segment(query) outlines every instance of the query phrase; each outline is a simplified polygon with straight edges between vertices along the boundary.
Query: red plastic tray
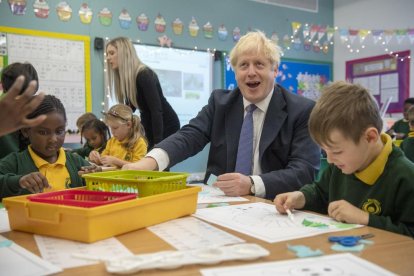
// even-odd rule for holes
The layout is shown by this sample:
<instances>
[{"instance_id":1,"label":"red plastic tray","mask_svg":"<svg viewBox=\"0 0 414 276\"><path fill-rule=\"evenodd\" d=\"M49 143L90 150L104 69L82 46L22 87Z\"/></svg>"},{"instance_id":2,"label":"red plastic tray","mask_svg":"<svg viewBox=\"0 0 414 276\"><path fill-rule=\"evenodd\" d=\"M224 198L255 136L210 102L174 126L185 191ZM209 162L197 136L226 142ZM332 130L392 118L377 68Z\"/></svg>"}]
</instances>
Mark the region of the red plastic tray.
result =
<instances>
[{"instance_id":1,"label":"red plastic tray","mask_svg":"<svg viewBox=\"0 0 414 276\"><path fill-rule=\"evenodd\" d=\"M46 203L64 205L74 206L81 207L94 207L117 202L134 199L138 197L136 193L110 192L97 191L77 190L61 190L63 191L50 192L31 195L27 197L30 201Z\"/></svg>"}]
</instances>

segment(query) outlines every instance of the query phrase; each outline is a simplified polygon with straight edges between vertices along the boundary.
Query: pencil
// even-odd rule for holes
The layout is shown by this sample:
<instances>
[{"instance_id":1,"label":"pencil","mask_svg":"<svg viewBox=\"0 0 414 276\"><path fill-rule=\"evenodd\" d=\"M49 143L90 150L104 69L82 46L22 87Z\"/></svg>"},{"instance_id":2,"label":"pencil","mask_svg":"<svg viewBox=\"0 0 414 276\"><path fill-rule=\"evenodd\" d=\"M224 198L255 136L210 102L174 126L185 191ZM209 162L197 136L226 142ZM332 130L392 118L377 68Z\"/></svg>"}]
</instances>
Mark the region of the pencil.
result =
<instances>
[{"instance_id":1,"label":"pencil","mask_svg":"<svg viewBox=\"0 0 414 276\"><path fill-rule=\"evenodd\" d=\"M295 221L295 219L293 214L290 209L286 209L286 213L288 214L289 219L293 221L294 223Z\"/></svg>"}]
</instances>

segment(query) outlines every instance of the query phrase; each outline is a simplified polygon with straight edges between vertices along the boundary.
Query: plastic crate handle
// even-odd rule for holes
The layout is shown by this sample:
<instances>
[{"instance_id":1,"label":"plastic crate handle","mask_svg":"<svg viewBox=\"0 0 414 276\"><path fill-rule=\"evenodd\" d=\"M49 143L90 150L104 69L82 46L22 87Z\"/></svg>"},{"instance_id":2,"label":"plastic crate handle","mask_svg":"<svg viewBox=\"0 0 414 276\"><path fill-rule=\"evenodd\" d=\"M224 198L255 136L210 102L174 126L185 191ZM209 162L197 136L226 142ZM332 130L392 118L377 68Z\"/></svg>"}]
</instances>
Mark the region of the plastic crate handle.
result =
<instances>
[{"instance_id":1,"label":"plastic crate handle","mask_svg":"<svg viewBox=\"0 0 414 276\"><path fill-rule=\"evenodd\" d=\"M29 208L26 207L25 210L26 216L28 220L35 222L45 223L52 224L59 224L60 222L60 214L56 212L54 214L52 218L51 219L43 218L36 218L32 217L30 213Z\"/></svg>"}]
</instances>

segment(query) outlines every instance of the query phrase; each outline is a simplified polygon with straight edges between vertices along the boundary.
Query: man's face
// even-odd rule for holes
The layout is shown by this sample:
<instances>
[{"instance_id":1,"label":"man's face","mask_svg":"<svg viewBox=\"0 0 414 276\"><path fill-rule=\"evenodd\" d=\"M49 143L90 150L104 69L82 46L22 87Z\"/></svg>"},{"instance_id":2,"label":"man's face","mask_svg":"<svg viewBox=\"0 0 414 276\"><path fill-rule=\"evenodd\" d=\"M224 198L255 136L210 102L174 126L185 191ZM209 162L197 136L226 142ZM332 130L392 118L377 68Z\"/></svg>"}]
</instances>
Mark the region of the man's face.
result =
<instances>
[{"instance_id":1,"label":"man's face","mask_svg":"<svg viewBox=\"0 0 414 276\"><path fill-rule=\"evenodd\" d=\"M245 99L252 103L257 103L264 99L273 89L277 72L276 65L273 64L262 54L254 52L244 52L238 57L236 66L235 67L235 73L238 86Z\"/></svg>"}]
</instances>

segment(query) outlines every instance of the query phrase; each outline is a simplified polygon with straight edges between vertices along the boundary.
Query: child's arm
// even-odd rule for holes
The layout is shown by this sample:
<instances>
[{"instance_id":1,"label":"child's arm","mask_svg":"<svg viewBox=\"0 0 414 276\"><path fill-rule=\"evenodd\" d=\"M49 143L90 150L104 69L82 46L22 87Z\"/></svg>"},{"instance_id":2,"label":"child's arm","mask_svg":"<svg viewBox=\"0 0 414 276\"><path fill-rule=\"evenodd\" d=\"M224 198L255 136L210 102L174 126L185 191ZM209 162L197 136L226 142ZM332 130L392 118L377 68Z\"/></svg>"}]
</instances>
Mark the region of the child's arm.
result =
<instances>
[{"instance_id":1,"label":"child's arm","mask_svg":"<svg viewBox=\"0 0 414 276\"><path fill-rule=\"evenodd\" d=\"M101 158L101 162L103 166L110 167L116 167L120 168L124 165L130 163L130 162L124 160L113 156L102 156Z\"/></svg>"},{"instance_id":2,"label":"child's arm","mask_svg":"<svg viewBox=\"0 0 414 276\"><path fill-rule=\"evenodd\" d=\"M101 155L99 154L100 153L94 150L90 153L88 158L90 162L94 163L98 165L102 165Z\"/></svg>"},{"instance_id":3,"label":"child's arm","mask_svg":"<svg viewBox=\"0 0 414 276\"><path fill-rule=\"evenodd\" d=\"M369 219L369 214L366 212L344 200L336 200L338 201L333 201L329 204L328 209L328 215L338 221L348 223L357 224L368 225Z\"/></svg>"},{"instance_id":4,"label":"child's arm","mask_svg":"<svg viewBox=\"0 0 414 276\"><path fill-rule=\"evenodd\" d=\"M296 209L301 209L304 207L305 203L305 198L303 193L299 191L294 191L296 192L292 192L280 194L277 195L274 200L274 203L278 212L282 214L285 214L287 210Z\"/></svg>"}]
</instances>

